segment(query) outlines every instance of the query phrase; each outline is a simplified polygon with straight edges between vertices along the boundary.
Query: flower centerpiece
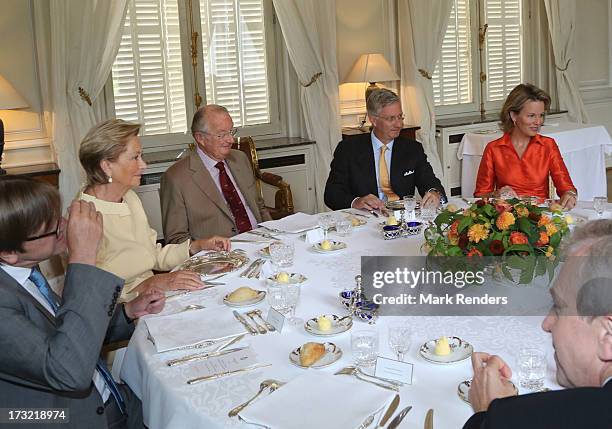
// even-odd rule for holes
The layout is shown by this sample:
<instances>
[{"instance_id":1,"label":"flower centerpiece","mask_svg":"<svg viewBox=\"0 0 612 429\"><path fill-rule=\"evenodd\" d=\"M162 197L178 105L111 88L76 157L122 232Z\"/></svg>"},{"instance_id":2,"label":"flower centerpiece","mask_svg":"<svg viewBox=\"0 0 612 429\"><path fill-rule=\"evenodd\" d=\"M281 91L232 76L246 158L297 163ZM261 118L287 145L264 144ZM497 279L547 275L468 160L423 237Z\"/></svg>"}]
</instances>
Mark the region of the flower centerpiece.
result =
<instances>
[{"instance_id":1,"label":"flower centerpiece","mask_svg":"<svg viewBox=\"0 0 612 429\"><path fill-rule=\"evenodd\" d=\"M548 210L517 199L504 200L482 198L461 211L450 205L438 215L425 231L426 248L429 256L451 256L466 257L473 262L479 257L497 257L497 272L501 271L508 279L515 281L510 269L517 269L520 273L519 284L529 284L535 276L544 275L547 271L551 280L558 260L559 246L563 237L569 232L570 216L564 216L559 212Z\"/></svg>"}]
</instances>

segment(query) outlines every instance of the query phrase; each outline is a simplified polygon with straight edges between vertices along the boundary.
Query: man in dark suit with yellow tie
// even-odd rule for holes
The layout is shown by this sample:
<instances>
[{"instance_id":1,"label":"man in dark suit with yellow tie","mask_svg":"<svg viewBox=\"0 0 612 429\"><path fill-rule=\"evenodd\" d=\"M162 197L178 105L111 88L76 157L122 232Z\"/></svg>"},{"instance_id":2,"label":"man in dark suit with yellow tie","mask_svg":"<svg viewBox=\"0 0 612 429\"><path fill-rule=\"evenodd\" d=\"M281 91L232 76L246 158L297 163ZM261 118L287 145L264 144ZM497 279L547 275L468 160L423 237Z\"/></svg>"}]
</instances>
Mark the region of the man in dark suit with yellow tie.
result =
<instances>
[{"instance_id":1,"label":"man in dark suit with yellow tie","mask_svg":"<svg viewBox=\"0 0 612 429\"><path fill-rule=\"evenodd\" d=\"M68 221L62 218L59 192L49 184L12 176L2 176L0 180L0 405L3 414L0 421L8 422L7 410L55 409L58 413L55 426L65 428L143 428L141 403L127 386L115 382L100 355L103 343L128 339L134 330L133 319L162 310L165 299L163 293L152 291L140 295L131 302L116 306L124 283L121 278L95 267L96 253L102 237L102 217L91 203L77 200L70 205ZM61 298L53 291L38 268L38 264L62 252L69 251L69 264L66 272L64 289ZM19 421L19 427L49 427L53 422L38 418L30 421Z\"/></svg>"},{"instance_id":2,"label":"man in dark suit with yellow tie","mask_svg":"<svg viewBox=\"0 0 612 429\"><path fill-rule=\"evenodd\" d=\"M481 352L472 354L472 363L474 375L468 397L475 412L465 425L463 429L555 429L574 428L607 429L612 428L612 269L612 220L597 220L589 223L574 233L567 244L567 258L551 290L553 306L542 324L542 328L551 334L555 355L557 380L566 390L534 393L516 396L514 388L508 381L512 375L511 367L500 357Z\"/></svg>"},{"instance_id":3,"label":"man in dark suit with yellow tie","mask_svg":"<svg viewBox=\"0 0 612 429\"><path fill-rule=\"evenodd\" d=\"M327 206L333 210L337 210L351 207L360 209L377 210L384 207L383 200L397 200L409 195L414 196L417 188L422 198L421 205L437 207L445 197L444 188L436 177L420 143L400 136L404 118L400 101L396 94L387 89L376 89L367 98L367 110L373 129L371 133L351 136L341 141L335 150L325 190L324 199Z\"/></svg>"}]
</instances>

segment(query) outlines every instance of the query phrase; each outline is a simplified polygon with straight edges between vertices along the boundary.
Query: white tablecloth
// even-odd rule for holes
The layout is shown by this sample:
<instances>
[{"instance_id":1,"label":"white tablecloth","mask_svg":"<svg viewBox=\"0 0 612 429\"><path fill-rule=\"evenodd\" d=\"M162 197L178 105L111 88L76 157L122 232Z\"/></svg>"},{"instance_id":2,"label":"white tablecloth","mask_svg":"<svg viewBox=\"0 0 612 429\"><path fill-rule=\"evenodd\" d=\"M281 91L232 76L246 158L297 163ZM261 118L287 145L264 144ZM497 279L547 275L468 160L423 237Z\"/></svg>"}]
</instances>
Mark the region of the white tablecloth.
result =
<instances>
[{"instance_id":1,"label":"white tablecloth","mask_svg":"<svg viewBox=\"0 0 612 429\"><path fill-rule=\"evenodd\" d=\"M545 126L541 129L541 134L555 139L574 184L578 190L580 200L588 201L597 196L607 196L607 191L605 155L612 153L612 140L605 127L598 125L583 125L572 123L564 123L564 124ZM466 197L472 197L474 192L478 170L484 149L488 143L502 136L502 132L484 134L466 133L463 138L458 149L458 157L462 160L462 176L461 185L462 195Z\"/></svg>"},{"instance_id":2,"label":"white tablecloth","mask_svg":"<svg viewBox=\"0 0 612 429\"><path fill-rule=\"evenodd\" d=\"M306 371L291 364L288 358L290 351L308 341L322 341L304 332L304 328L286 326L282 333L248 336L246 340L259 356L259 360L273 366L243 374L194 385L185 384L187 365L167 368L165 360L187 355L191 351L178 351L156 354L154 345L147 338L145 324L140 323L129 345L121 373L123 378L142 400L145 424L152 429L171 428L203 428L250 427L241 421L227 417L228 410L252 396L259 388L260 382L265 379L290 380ZM402 388L400 409L408 405L414 406L399 428L422 427L427 409L435 408L435 429L458 428L472 415L472 408L460 400L456 394L458 384L472 375L470 360L448 366L440 366L426 362L418 354L419 346L427 340L445 335L460 336L473 344L476 350L499 354L516 370L515 355L520 347L538 346L547 350L549 363L546 385L551 388L559 388L554 379L554 362L550 336L539 328L543 317L406 317L413 328L413 344L406 360L414 364L414 383ZM365 226L354 230L352 236L339 238L349 246L337 255L313 253L305 243L294 235L296 261L290 271L303 273L309 279L301 288L302 294L296 315L304 320L322 314L346 314L338 299L338 293L345 287L354 287L354 278L360 271L360 255L421 255L422 236L384 241L379 231L379 219L371 218ZM237 272L223 277L227 285L208 290L205 306L222 305L222 296L236 287L246 285L263 289L263 280L240 279ZM319 370L331 373L352 363L350 331L327 339L340 347L344 353L341 359L330 367ZM380 333L379 355L394 357L388 346L387 325L399 317L381 317L373 327ZM256 257L256 251L265 244L239 244L235 246L247 250L249 257ZM369 329L368 325L356 321L352 330ZM338 412L343 412L342 398L331 398L338 402ZM257 306L267 313L268 305L263 302ZM242 237L253 239L253 235L243 233ZM216 289L218 294L213 298L209 294ZM463 202L452 199L461 207ZM193 296L186 302L193 303Z\"/></svg>"}]
</instances>

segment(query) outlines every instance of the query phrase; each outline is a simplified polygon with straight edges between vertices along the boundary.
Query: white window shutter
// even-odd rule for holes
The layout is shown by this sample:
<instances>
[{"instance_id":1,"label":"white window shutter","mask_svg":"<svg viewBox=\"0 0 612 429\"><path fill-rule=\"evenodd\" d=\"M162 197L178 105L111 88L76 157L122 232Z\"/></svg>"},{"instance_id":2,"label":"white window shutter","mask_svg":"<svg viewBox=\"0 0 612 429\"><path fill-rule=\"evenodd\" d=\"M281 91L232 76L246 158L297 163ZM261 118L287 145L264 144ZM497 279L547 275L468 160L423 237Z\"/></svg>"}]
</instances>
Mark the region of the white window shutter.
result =
<instances>
[{"instance_id":1,"label":"white window shutter","mask_svg":"<svg viewBox=\"0 0 612 429\"><path fill-rule=\"evenodd\" d=\"M522 37L521 0L485 0L485 21L488 25L486 44L487 101L496 101L503 100L512 89L522 81Z\"/></svg>"},{"instance_id":2,"label":"white window shutter","mask_svg":"<svg viewBox=\"0 0 612 429\"><path fill-rule=\"evenodd\" d=\"M436 106L472 103L472 71L469 0L454 0L449 21L442 45L441 54L432 77L434 92L434 101Z\"/></svg>"},{"instance_id":3,"label":"white window shutter","mask_svg":"<svg viewBox=\"0 0 612 429\"><path fill-rule=\"evenodd\" d=\"M246 126L270 122L269 92L268 88L263 0L200 0L200 10L202 33L202 47L204 58L207 102L221 105L227 108L236 126Z\"/></svg>"},{"instance_id":4,"label":"white window shutter","mask_svg":"<svg viewBox=\"0 0 612 429\"><path fill-rule=\"evenodd\" d=\"M184 132L187 128L184 87L180 46L180 38L177 0L130 0L122 38L118 54L112 69L113 87L116 117L130 121L137 121L143 124L141 135L149 135Z\"/></svg>"}]
</instances>

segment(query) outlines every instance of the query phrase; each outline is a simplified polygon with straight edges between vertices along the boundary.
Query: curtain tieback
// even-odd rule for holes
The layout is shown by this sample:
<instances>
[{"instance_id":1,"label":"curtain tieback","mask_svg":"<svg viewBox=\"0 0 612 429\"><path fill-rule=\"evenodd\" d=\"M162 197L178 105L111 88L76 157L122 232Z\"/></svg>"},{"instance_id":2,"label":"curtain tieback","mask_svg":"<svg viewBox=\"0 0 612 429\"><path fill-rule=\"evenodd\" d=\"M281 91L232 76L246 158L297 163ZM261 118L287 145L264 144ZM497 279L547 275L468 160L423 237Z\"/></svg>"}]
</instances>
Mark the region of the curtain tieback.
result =
<instances>
[{"instance_id":1,"label":"curtain tieback","mask_svg":"<svg viewBox=\"0 0 612 429\"><path fill-rule=\"evenodd\" d=\"M79 86L78 89L79 94L82 100L83 100L90 106L92 106L92 102L89 94L85 89Z\"/></svg>"},{"instance_id":2,"label":"curtain tieback","mask_svg":"<svg viewBox=\"0 0 612 429\"><path fill-rule=\"evenodd\" d=\"M572 58L568 59L564 68L561 68L555 64L555 67L558 71L563 72L567 71L570 61L571 63L571 59Z\"/></svg>"},{"instance_id":3,"label":"curtain tieback","mask_svg":"<svg viewBox=\"0 0 612 429\"><path fill-rule=\"evenodd\" d=\"M308 87L315 83L322 75L323 74L322 72L318 72L312 76L309 82L305 84L301 82L300 81L300 85L304 87Z\"/></svg>"},{"instance_id":4,"label":"curtain tieback","mask_svg":"<svg viewBox=\"0 0 612 429\"><path fill-rule=\"evenodd\" d=\"M433 79L432 78L432 75L425 70L423 69L418 69L419 73L425 78L429 80Z\"/></svg>"}]
</instances>

